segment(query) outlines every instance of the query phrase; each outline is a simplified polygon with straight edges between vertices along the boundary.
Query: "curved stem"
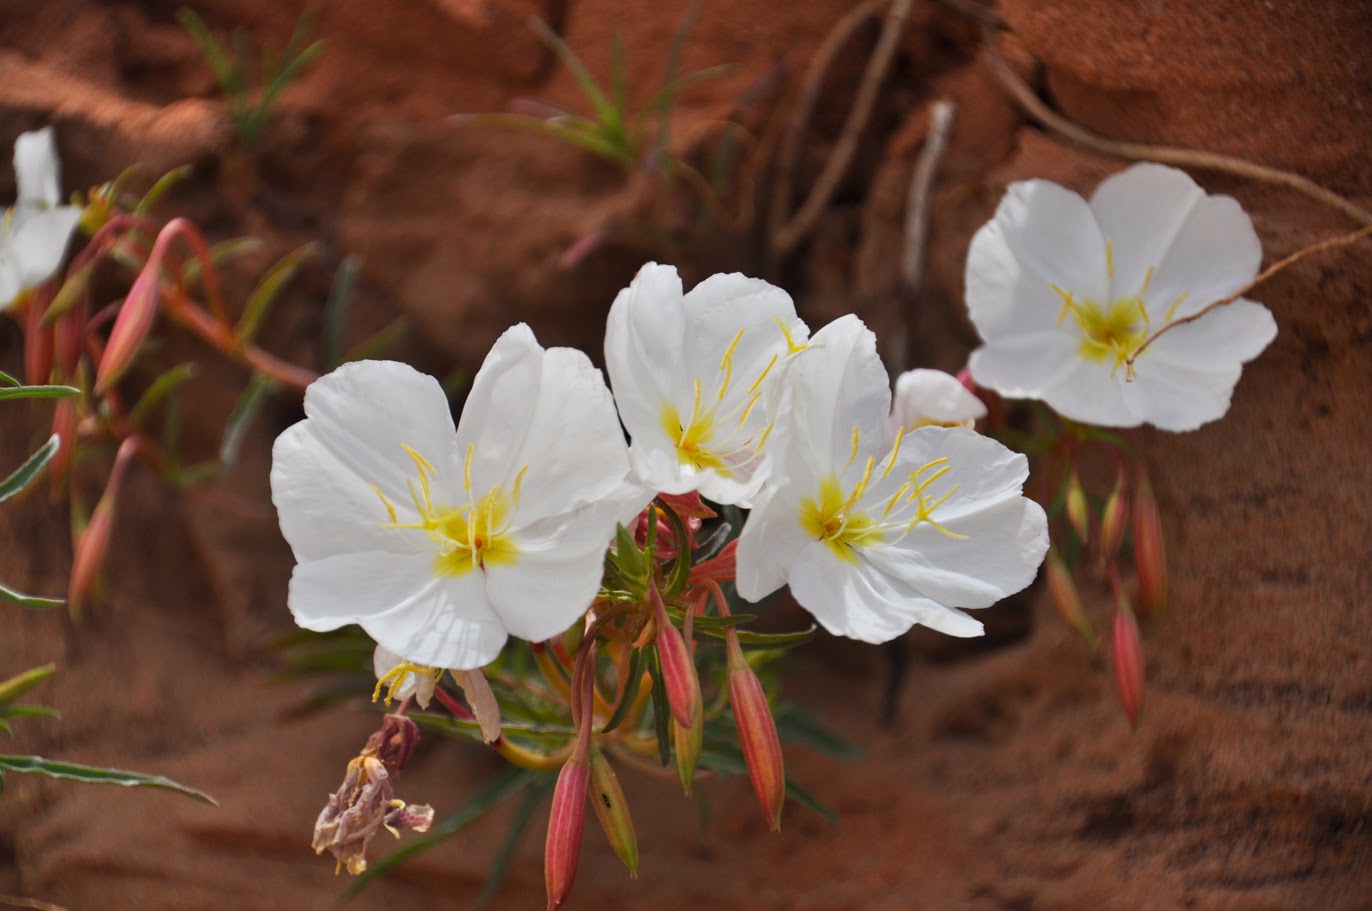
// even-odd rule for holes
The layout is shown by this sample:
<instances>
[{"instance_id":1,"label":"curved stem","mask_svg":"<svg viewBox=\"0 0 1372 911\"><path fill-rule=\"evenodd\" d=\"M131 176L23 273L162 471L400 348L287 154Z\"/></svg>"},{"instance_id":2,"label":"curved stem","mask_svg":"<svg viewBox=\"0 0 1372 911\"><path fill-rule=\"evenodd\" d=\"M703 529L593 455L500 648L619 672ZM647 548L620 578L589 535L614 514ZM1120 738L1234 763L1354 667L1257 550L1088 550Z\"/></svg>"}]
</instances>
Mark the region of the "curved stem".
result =
<instances>
[{"instance_id":1,"label":"curved stem","mask_svg":"<svg viewBox=\"0 0 1372 911\"><path fill-rule=\"evenodd\" d=\"M168 298L167 312L178 323L198 336L221 353L284 386L301 392L318 378L318 374L285 361L251 344L239 347L231 329L211 316L183 295L173 292L174 296Z\"/></svg>"}]
</instances>

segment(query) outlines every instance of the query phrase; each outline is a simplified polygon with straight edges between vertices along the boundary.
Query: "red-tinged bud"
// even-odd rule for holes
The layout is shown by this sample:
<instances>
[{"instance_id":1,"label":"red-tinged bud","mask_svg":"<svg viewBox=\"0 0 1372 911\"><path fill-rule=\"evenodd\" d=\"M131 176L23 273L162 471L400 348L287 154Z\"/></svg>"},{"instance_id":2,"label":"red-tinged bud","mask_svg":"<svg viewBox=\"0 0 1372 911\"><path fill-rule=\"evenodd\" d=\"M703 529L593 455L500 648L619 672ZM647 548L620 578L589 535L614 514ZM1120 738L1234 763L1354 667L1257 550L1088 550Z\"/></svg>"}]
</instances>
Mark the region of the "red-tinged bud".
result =
<instances>
[{"instance_id":1,"label":"red-tinged bud","mask_svg":"<svg viewBox=\"0 0 1372 911\"><path fill-rule=\"evenodd\" d=\"M54 357L54 328L43 322L51 299L42 287L32 292L25 323L25 378L30 385L44 385L50 382Z\"/></svg>"},{"instance_id":2,"label":"red-tinged bud","mask_svg":"<svg viewBox=\"0 0 1372 911\"><path fill-rule=\"evenodd\" d=\"M1144 693L1144 667L1139 629L1133 612L1124 598L1119 598L1116 610L1113 629L1113 663L1117 687L1121 703L1132 726L1137 727Z\"/></svg>"},{"instance_id":3,"label":"red-tinged bud","mask_svg":"<svg viewBox=\"0 0 1372 911\"><path fill-rule=\"evenodd\" d=\"M545 882L549 911L560 907L569 895L574 884L583 835L585 806L590 777L589 758L590 737L580 737L576 749L560 771L553 795L545 848Z\"/></svg>"},{"instance_id":4,"label":"red-tinged bud","mask_svg":"<svg viewBox=\"0 0 1372 911\"><path fill-rule=\"evenodd\" d=\"M1115 485L1105 504L1101 520L1100 553L1103 563L1111 563L1118 553L1123 540L1129 517L1128 503L1126 498L1128 485L1127 474L1122 465L1118 471Z\"/></svg>"},{"instance_id":5,"label":"red-tinged bud","mask_svg":"<svg viewBox=\"0 0 1372 911\"><path fill-rule=\"evenodd\" d=\"M159 305L162 242L160 237L152 254L127 294L113 325L97 371L95 390L97 394L104 394L123 376L151 331Z\"/></svg>"},{"instance_id":6,"label":"red-tinged bud","mask_svg":"<svg viewBox=\"0 0 1372 911\"><path fill-rule=\"evenodd\" d=\"M79 616L92 589L106 555L112 531L118 495L128 464L141 446L137 437L128 437L121 445L117 453L106 488L76 544L68 593L68 607L74 616Z\"/></svg>"},{"instance_id":7,"label":"red-tinged bud","mask_svg":"<svg viewBox=\"0 0 1372 911\"><path fill-rule=\"evenodd\" d=\"M57 400L54 410L52 431L58 435L60 440L58 449L49 465L48 474L54 491L60 489L66 478L71 464L76 442L80 415L76 397L65 397Z\"/></svg>"},{"instance_id":8,"label":"red-tinged bud","mask_svg":"<svg viewBox=\"0 0 1372 911\"><path fill-rule=\"evenodd\" d=\"M64 380L69 380L76 375L77 367L83 352L89 312L89 302L84 297L80 302L54 323L54 350L58 374Z\"/></svg>"},{"instance_id":9,"label":"red-tinged bud","mask_svg":"<svg viewBox=\"0 0 1372 911\"><path fill-rule=\"evenodd\" d=\"M735 631L731 628L728 633L728 677L729 693L740 742L753 786L761 808L770 829L778 832L785 799L785 776L783 755L773 715L761 683L744 656Z\"/></svg>"},{"instance_id":10,"label":"red-tinged bud","mask_svg":"<svg viewBox=\"0 0 1372 911\"><path fill-rule=\"evenodd\" d=\"M1084 543L1089 540L1090 528L1087 500L1075 464L1070 470L1065 497L1065 508L1068 518L1080 541Z\"/></svg>"},{"instance_id":11,"label":"red-tinged bud","mask_svg":"<svg viewBox=\"0 0 1372 911\"><path fill-rule=\"evenodd\" d=\"M632 878L636 878L639 857L636 833L623 790L607 757L596 747L592 746L589 759L590 779L590 798L600 823L612 848L628 869Z\"/></svg>"},{"instance_id":12,"label":"red-tinged bud","mask_svg":"<svg viewBox=\"0 0 1372 911\"><path fill-rule=\"evenodd\" d=\"M1138 596L1143 609L1151 616L1158 616L1165 606L1168 596L1168 576L1163 532L1159 510L1146 472L1140 464L1137 475L1133 508L1133 548L1138 581Z\"/></svg>"},{"instance_id":13,"label":"red-tinged bud","mask_svg":"<svg viewBox=\"0 0 1372 911\"><path fill-rule=\"evenodd\" d=\"M660 660L664 684L673 716L679 726L691 728L701 711L701 701L699 679L689 650L681 633L671 622L655 583L650 586L649 594L656 627L655 643Z\"/></svg>"},{"instance_id":14,"label":"red-tinged bud","mask_svg":"<svg viewBox=\"0 0 1372 911\"><path fill-rule=\"evenodd\" d=\"M970 366L964 366L955 376L959 383L970 392L975 395L980 394L980 388L970 373Z\"/></svg>"},{"instance_id":15,"label":"red-tinged bud","mask_svg":"<svg viewBox=\"0 0 1372 911\"><path fill-rule=\"evenodd\" d=\"M1090 645L1094 646L1095 634L1093 627L1085 613L1080 595L1072 574L1056 549L1050 549L1045 560L1045 575L1051 599L1063 620L1082 635Z\"/></svg>"},{"instance_id":16,"label":"red-tinged bud","mask_svg":"<svg viewBox=\"0 0 1372 911\"><path fill-rule=\"evenodd\" d=\"M703 744L703 712L698 712L693 725L686 727L674 721L672 729L675 759L680 781L687 796L692 795L695 774Z\"/></svg>"}]
</instances>

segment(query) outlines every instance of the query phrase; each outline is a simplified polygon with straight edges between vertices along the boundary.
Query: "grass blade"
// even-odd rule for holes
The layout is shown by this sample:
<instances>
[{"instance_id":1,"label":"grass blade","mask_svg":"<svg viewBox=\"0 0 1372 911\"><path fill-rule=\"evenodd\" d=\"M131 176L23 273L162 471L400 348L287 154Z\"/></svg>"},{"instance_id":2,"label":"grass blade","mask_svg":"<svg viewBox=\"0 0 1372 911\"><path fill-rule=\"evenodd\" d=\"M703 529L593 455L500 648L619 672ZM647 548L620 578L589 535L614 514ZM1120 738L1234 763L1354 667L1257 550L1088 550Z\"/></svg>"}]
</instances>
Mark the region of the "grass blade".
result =
<instances>
[{"instance_id":1,"label":"grass blade","mask_svg":"<svg viewBox=\"0 0 1372 911\"><path fill-rule=\"evenodd\" d=\"M339 264L326 306L324 317L324 363L326 370L331 370L340 364L343 356L343 338L348 305L356 285L360 270L361 260L357 254L348 254Z\"/></svg>"},{"instance_id":2,"label":"grass blade","mask_svg":"<svg viewBox=\"0 0 1372 911\"><path fill-rule=\"evenodd\" d=\"M275 382L262 374L255 374L236 404L227 422L219 453L221 471L229 471L235 463L248 428L265 400L276 388Z\"/></svg>"}]
</instances>

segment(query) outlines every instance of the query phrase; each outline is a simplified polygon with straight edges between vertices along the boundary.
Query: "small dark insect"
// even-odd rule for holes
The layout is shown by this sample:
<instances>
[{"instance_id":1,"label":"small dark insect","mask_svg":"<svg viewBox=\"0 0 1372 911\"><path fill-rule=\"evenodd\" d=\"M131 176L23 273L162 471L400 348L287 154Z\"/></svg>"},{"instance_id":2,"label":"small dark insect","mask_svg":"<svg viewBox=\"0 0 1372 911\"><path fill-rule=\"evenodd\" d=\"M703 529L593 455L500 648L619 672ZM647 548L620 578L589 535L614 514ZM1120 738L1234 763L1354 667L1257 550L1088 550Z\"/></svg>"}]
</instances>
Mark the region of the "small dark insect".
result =
<instances>
[{"instance_id":1,"label":"small dark insect","mask_svg":"<svg viewBox=\"0 0 1372 911\"><path fill-rule=\"evenodd\" d=\"M607 809L612 809L613 805L610 796L607 794L602 792L600 795L602 801Z\"/></svg>"}]
</instances>

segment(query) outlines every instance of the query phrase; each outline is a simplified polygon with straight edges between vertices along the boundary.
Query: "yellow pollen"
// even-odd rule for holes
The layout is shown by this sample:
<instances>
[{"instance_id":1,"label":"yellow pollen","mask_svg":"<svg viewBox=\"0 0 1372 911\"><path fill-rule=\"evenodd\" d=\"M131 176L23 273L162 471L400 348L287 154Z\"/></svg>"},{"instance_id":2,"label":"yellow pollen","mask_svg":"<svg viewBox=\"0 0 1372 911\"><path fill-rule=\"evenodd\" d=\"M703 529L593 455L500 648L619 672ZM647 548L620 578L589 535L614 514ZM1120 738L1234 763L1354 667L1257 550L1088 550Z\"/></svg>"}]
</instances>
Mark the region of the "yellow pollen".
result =
<instances>
[{"instance_id":1,"label":"yellow pollen","mask_svg":"<svg viewBox=\"0 0 1372 911\"><path fill-rule=\"evenodd\" d=\"M719 400L723 401L732 377L732 357L737 347L743 338L745 330L740 328L723 356L719 370L724 371L725 376L718 395Z\"/></svg>"},{"instance_id":2,"label":"yellow pollen","mask_svg":"<svg viewBox=\"0 0 1372 911\"><path fill-rule=\"evenodd\" d=\"M791 326L784 320L780 317L774 317L774 320L780 329L787 343L787 355L793 355L809 347L807 343L800 343L796 342Z\"/></svg>"},{"instance_id":3,"label":"yellow pollen","mask_svg":"<svg viewBox=\"0 0 1372 911\"><path fill-rule=\"evenodd\" d=\"M436 669L423 666L404 661L391 669L379 678L372 697L372 702L376 702L382 695L382 690L386 690L384 705L389 706L395 698L396 690L402 686L407 675L413 673L418 677L429 676L436 680L444 672L440 669Z\"/></svg>"}]
</instances>

